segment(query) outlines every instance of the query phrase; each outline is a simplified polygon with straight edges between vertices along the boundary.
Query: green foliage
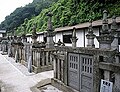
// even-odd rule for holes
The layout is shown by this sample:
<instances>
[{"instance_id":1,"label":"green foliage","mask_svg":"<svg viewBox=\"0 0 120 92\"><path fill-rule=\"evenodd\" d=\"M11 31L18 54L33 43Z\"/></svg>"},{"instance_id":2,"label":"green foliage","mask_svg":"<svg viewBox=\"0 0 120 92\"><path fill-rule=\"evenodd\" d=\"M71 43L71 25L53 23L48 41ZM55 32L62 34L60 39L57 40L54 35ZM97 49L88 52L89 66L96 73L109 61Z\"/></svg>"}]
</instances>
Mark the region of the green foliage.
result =
<instances>
[{"instance_id":1,"label":"green foliage","mask_svg":"<svg viewBox=\"0 0 120 92\"><path fill-rule=\"evenodd\" d=\"M58 0L58 2L54 3L50 8L42 10L40 14L36 17L35 17L32 19L28 21L27 25L29 26L28 29L29 29L32 27L28 25L33 25L35 21L36 24L37 22L37 31L46 31L47 25L47 17L46 15L50 10L53 14L52 20L54 28L63 26L67 26L76 25L76 24L89 21L90 19L94 20L101 19L102 17L102 13L104 9L107 9L109 12L111 17L114 13L115 14L119 16L120 16L120 2L119 0L115 0L116 2L116 4L115 2L113 6L113 0L109 1L111 0ZM33 22L30 22L31 21Z\"/></svg>"},{"instance_id":2,"label":"green foliage","mask_svg":"<svg viewBox=\"0 0 120 92\"><path fill-rule=\"evenodd\" d=\"M39 14L42 10L43 9L50 7L50 6L52 3L58 1L56 0L34 0L33 2L29 4L24 7L20 7L15 10L14 12L7 16L6 17L4 21L0 24L0 28L3 29L7 29L9 31L14 29L15 28L19 27L24 21L24 19L28 18L29 19L30 19L35 16L39 15Z\"/></svg>"},{"instance_id":3,"label":"green foliage","mask_svg":"<svg viewBox=\"0 0 120 92\"><path fill-rule=\"evenodd\" d=\"M26 25L26 29L27 33L31 33L31 29L33 24L36 23L37 25L37 31L46 31L47 27L47 23L48 17L46 15L50 10L53 14L52 20L54 28L58 27L69 26L75 25L79 23L87 22L91 19L93 20L102 19L102 13L104 9L108 10L109 14L110 14L109 17L113 16L114 14L118 16L120 16L120 1L118 0L51 0L55 2L48 8L46 7L48 5L46 0L34 0L34 2L33 7L35 3L36 6L35 11L41 11L39 15L38 16L34 16L25 23L24 24ZM10 20L7 22L9 24L10 22L9 21L13 21L8 16L8 20ZM41 1L44 5L41 5L41 4L37 2ZM19 28L19 26L17 30L19 34L20 33ZM47 8L46 9L43 9L43 7ZM13 23L12 25L16 24L17 23ZM15 15L16 19L18 18ZM28 14L24 15L27 16L27 15ZM46 3L44 2L45 1L46 1ZM48 0L49 2L50 0ZM3 25L4 27L4 24Z\"/></svg>"},{"instance_id":4,"label":"green foliage","mask_svg":"<svg viewBox=\"0 0 120 92\"><path fill-rule=\"evenodd\" d=\"M84 22L89 21L89 19L93 19L94 20L100 18L101 18L102 15L100 10L103 5L97 2L95 4L91 3L88 4L88 3L83 0L57 0L59 1L51 5L51 7L47 9L45 9L42 11L41 12L37 17L35 17L32 19L28 21L27 25L33 25L35 23L37 23L37 31L46 31L47 25L47 17L46 15L50 10L53 14L52 20L54 27L54 28L64 26L69 26ZM30 26L29 27L28 29L30 29ZM31 21L33 22L28 22Z\"/></svg>"}]
</instances>

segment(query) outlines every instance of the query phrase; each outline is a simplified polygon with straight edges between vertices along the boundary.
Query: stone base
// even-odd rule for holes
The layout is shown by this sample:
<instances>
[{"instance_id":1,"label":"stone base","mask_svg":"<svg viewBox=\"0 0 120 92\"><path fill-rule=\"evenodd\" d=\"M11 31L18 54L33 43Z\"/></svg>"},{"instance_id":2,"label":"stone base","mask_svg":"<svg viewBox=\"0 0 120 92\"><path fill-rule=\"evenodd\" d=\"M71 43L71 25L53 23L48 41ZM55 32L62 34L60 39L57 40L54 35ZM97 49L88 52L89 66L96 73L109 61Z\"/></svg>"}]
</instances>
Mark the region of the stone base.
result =
<instances>
[{"instance_id":1,"label":"stone base","mask_svg":"<svg viewBox=\"0 0 120 92\"><path fill-rule=\"evenodd\" d=\"M48 79L43 80L39 82L39 83L34 86L30 88L32 92L41 92L39 89L39 88L44 86L47 85L51 84L51 79L48 78Z\"/></svg>"},{"instance_id":2,"label":"stone base","mask_svg":"<svg viewBox=\"0 0 120 92\"><path fill-rule=\"evenodd\" d=\"M38 67L32 66L32 72L39 73L41 72L53 70L53 65L48 65L46 66L42 66Z\"/></svg>"},{"instance_id":3,"label":"stone base","mask_svg":"<svg viewBox=\"0 0 120 92\"><path fill-rule=\"evenodd\" d=\"M9 53L5 52L0 53L3 55L7 55Z\"/></svg>"},{"instance_id":4,"label":"stone base","mask_svg":"<svg viewBox=\"0 0 120 92\"><path fill-rule=\"evenodd\" d=\"M62 90L64 92L80 92L66 85L62 82L54 78L53 79L52 77L51 82L52 85L60 90Z\"/></svg>"},{"instance_id":5,"label":"stone base","mask_svg":"<svg viewBox=\"0 0 120 92\"><path fill-rule=\"evenodd\" d=\"M30 88L32 92L42 92L39 90L42 86L43 87L47 85L51 85L55 87L63 92L80 92L73 89L72 88L65 85L65 84L58 80L54 78L50 79L49 78L41 81L36 85Z\"/></svg>"},{"instance_id":6,"label":"stone base","mask_svg":"<svg viewBox=\"0 0 120 92\"><path fill-rule=\"evenodd\" d=\"M21 60L20 63L26 67L28 67L27 62L26 62L23 60Z\"/></svg>"}]
</instances>

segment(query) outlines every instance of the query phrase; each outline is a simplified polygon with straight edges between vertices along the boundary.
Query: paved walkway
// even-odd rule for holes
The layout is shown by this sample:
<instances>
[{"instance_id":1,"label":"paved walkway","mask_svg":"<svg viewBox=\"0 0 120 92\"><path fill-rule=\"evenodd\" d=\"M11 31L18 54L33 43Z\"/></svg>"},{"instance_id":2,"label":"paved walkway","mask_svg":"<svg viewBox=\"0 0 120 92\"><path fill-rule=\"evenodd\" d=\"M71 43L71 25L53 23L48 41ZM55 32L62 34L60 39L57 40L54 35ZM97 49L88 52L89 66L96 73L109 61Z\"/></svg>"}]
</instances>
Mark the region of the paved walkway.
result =
<instances>
[{"instance_id":1,"label":"paved walkway","mask_svg":"<svg viewBox=\"0 0 120 92\"><path fill-rule=\"evenodd\" d=\"M28 69L22 65L18 63L15 63L13 59L8 57L4 55L4 56L0 54L0 82L1 80L0 85L2 85L2 92L31 92L30 87L31 87L35 85L42 80L48 78L52 78L53 76L53 71L49 71L41 73L36 74L32 73L30 73L26 70Z\"/></svg>"}]
</instances>

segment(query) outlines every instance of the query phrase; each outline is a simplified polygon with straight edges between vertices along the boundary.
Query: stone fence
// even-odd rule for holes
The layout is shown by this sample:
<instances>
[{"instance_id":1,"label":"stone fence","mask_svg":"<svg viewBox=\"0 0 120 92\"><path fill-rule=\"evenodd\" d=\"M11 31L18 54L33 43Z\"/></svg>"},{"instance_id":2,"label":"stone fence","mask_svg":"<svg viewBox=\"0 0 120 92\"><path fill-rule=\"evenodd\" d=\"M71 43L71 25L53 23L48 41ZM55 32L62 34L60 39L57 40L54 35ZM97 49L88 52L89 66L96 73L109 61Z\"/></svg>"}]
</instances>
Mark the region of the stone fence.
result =
<instances>
[{"instance_id":1,"label":"stone fence","mask_svg":"<svg viewBox=\"0 0 120 92\"><path fill-rule=\"evenodd\" d=\"M54 77L52 80L52 85L64 91L65 92L75 92L79 91L80 92L84 91L89 92L99 92L100 88L101 80L102 79L108 80L114 83L113 88L113 90L117 88L118 89L119 89L120 83L117 83L119 82L115 80L119 80L120 77L119 72L120 66L117 64L120 64L119 60L116 60L117 52L114 50L110 50L91 48L86 48L78 47L74 48L70 47L62 46L61 47L57 47L55 48L57 52L58 53L51 53L53 58L54 58ZM109 74L106 74L106 70L110 72Z\"/></svg>"},{"instance_id":2,"label":"stone fence","mask_svg":"<svg viewBox=\"0 0 120 92\"><path fill-rule=\"evenodd\" d=\"M36 48L32 48L32 70L37 73L38 72L47 71L48 70L52 70L53 68L53 58L52 58L50 53L53 53L54 51L54 49L50 49Z\"/></svg>"},{"instance_id":3,"label":"stone fence","mask_svg":"<svg viewBox=\"0 0 120 92\"><path fill-rule=\"evenodd\" d=\"M9 39L8 44L5 45L5 44L0 45L3 47L7 46L5 47L9 49L8 50L6 49L7 54L8 52L8 56L14 58L16 63L18 63L18 62L26 66L27 67L29 72L34 72L36 73L45 71L50 70L54 69L53 68L53 58L52 58L50 53L53 53L54 51L54 49L46 48L44 47L46 46L44 42L38 43L33 43L21 42L21 40L19 40L19 36L16 41L14 40L10 41ZM4 45L6 46L3 46Z\"/></svg>"}]
</instances>

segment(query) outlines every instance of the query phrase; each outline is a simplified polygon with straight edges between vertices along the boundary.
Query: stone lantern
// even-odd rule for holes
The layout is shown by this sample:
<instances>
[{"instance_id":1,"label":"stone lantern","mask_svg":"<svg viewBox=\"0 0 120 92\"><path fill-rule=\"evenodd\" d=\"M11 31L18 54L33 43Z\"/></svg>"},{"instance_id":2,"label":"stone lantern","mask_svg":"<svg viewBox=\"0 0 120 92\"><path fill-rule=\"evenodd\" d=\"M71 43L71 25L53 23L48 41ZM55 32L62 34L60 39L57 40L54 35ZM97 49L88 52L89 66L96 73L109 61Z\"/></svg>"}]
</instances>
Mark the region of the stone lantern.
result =
<instances>
[{"instance_id":1,"label":"stone lantern","mask_svg":"<svg viewBox=\"0 0 120 92\"><path fill-rule=\"evenodd\" d=\"M103 16L102 27L102 31L100 36L97 36L97 39L100 45L100 48L109 49L111 49L111 43L113 42L114 38L113 34L112 36L110 32L109 33L108 23L107 16L107 12L105 9L103 12Z\"/></svg>"},{"instance_id":2,"label":"stone lantern","mask_svg":"<svg viewBox=\"0 0 120 92\"><path fill-rule=\"evenodd\" d=\"M52 27L52 23L51 20L53 15L49 12L47 15L48 17L47 32L46 35L47 39L46 48L53 48L54 47L54 43L53 38L54 34L53 30L54 31Z\"/></svg>"},{"instance_id":3,"label":"stone lantern","mask_svg":"<svg viewBox=\"0 0 120 92\"><path fill-rule=\"evenodd\" d=\"M88 41L87 47L91 48L95 48L94 40L95 36L93 33L92 25L92 21L90 21L90 23L88 33L86 36L86 37Z\"/></svg>"}]
</instances>

